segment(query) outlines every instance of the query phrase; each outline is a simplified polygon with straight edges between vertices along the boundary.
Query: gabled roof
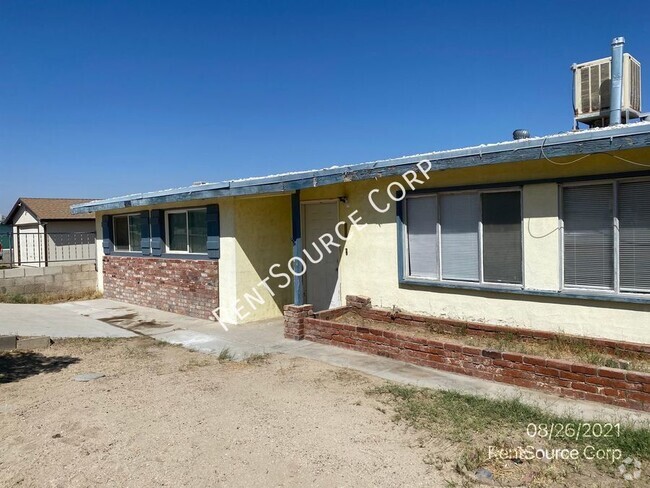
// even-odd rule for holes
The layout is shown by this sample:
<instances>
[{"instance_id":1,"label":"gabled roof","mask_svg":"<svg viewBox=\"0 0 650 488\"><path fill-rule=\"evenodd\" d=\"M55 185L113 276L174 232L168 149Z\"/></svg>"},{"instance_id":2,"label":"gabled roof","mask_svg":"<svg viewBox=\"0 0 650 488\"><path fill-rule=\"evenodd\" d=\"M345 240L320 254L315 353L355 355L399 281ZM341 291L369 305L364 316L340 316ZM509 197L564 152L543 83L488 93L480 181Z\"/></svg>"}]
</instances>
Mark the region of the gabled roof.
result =
<instances>
[{"instance_id":1,"label":"gabled roof","mask_svg":"<svg viewBox=\"0 0 650 488\"><path fill-rule=\"evenodd\" d=\"M11 223L14 215L23 206L29 210L39 222L57 220L85 220L94 219L94 214L73 214L70 209L71 205L82 204L92 201L92 199L51 198L30 198L21 197L17 201L3 222L7 224Z\"/></svg>"},{"instance_id":2,"label":"gabled roof","mask_svg":"<svg viewBox=\"0 0 650 488\"><path fill-rule=\"evenodd\" d=\"M459 149L432 152L347 166L334 166L322 169L286 173L259 177L196 185L146 193L142 193L94 201L73 206L71 211L75 214L124 208L229 196L285 192L337 183L400 175L424 159L432 163L432 171L518 162L585 154L604 153L620 150L650 147L650 121L631 124L562 133L553 135L476 146Z\"/></svg>"}]
</instances>

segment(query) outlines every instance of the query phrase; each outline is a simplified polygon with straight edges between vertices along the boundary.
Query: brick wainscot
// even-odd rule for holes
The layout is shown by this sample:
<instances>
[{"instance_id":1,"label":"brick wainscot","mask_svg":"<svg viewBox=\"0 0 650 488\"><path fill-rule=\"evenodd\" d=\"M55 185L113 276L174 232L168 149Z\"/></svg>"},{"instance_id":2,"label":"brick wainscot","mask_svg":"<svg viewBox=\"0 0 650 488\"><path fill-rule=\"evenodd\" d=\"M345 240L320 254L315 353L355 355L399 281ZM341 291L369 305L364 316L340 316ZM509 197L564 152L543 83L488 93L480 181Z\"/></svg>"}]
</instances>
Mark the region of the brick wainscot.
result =
<instances>
[{"instance_id":1,"label":"brick wainscot","mask_svg":"<svg viewBox=\"0 0 650 488\"><path fill-rule=\"evenodd\" d=\"M351 325L335 321L341 315L353 311L363 318L402 325L406 332L409 327L426 325L451 330L462 327L464 333L487 336L497 336L505 333L519 335L522 339L543 341L554 337L551 333L498 326L464 323L372 308L369 298L348 295L346 306L313 314L311 305L285 306L285 337L298 340L303 339L387 357L423 366L544 391L574 398L611 404L650 412L650 374L646 373L516 353L467 346L450 341L432 340L410 334L370 327ZM623 350L643 356L650 354L649 345L572 337L605 351Z\"/></svg>"},{"instance_id":2,"label":"brick wainscot","mask_svg":"<svg viewBox=\"0 0 650 488\"><path fill-rule=\"evenodd\" d=\"M103 264L104 297L120 301L204 319L210 318L212 310L219 306L218 281L218 260L195 260L140 257L104 256Z\"/></svg>"}]
</instances>

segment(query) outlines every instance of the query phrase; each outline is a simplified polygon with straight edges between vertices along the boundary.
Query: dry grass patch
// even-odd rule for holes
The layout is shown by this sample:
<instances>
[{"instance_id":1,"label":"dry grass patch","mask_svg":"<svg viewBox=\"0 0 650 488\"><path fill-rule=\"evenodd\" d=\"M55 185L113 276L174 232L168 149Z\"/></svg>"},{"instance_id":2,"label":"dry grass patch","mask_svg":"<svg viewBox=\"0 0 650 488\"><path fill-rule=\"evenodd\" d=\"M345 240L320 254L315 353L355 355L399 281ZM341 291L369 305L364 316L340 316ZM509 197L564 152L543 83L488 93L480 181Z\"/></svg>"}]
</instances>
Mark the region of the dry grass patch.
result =
<instances>
[{"instance_id":1,"label":"dry grass patch","mask_svg":"<svg viewBox=\"0 0 650 488\"><path fill-rule=\"evenodd\" d=\"M575 337L559 334L548 340L535 340L519 337L516 332L502 334L494 337L473 335L467 332L466 327L460 327L456 330L444 330L439 327L431 325L427 326L403 325L365 318L354 312L348 312L333 320L337 322L357 326L374 328L417 337L421 337L487 349L545 357L563 360L578 361L599 366L604 366L650 373L650 359L647 354L637 353L621 350L613 354L604 353L597 347Z\"/></svg>"},{"instance_id":2,"label":"dry grass patch","mask_svg":"<svg viewBox=\"0 0 650 488\"><path fill-rule=\"evenodd\" d=\"M51 304L82 300L89 300L102 298L103 294L95 289L90 289L77 292L49 293L24 295L12 294L0 294L0 303L23 304Z\"/></svg>"},{"instance_id":3,"label":"dry grass patch","mask_svg":"<svg viewBox=\"0 0 650 488\"><path fill-rule=\"evenodd\" d=\"M628 458L650 465L650 425L634 427L620 423L620 429L613 429L610 436L573 437L559 436L555 439L540 435L530 436L527 429L531 426L585 425L585 421L569 416L560 416L523 403L517 399L495 400L449 391L432 390L392 384L369 390L369 394L380 399L394 409L394 421L408 425L435 442L447 441L462 453L458 458L457 469L470 475L480 468L489 469L503 486L611 486L624 481L618 469L624 459ZM517 449L529 446L536 450L575 449L580 453L600 451L614 453L621 451L620 459L590 460L581 455L575 460L551 460L529 459ZM508 451L507 459L497 459L489 454L503 448ZM435 456L428 461L434 464L441 461ZM605 425L604 421L587 423Z\"/></svg>"}]
</instances>

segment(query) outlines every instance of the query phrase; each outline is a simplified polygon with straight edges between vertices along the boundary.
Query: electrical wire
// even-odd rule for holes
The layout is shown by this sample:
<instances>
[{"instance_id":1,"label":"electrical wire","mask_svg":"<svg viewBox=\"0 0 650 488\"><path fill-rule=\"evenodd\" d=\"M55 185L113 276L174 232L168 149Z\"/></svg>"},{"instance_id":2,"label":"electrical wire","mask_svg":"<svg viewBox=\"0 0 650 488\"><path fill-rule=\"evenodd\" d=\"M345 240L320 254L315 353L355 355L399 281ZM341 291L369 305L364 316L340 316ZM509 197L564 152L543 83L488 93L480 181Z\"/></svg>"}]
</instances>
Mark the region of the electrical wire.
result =
<instances>
[{"instance_id":1,"label":"electrical wire","mask_svg":"<svg viewBox=\"0 0 650 488\"><path fill-rule=\"evenodd\" d=\"M616 159L623 161L627 163L644 167L650 167L650 164L635 162L610 153L604 153Z\"/></svg>"},{"instance_id":2,"label":"electrical wire","mask_svg":"<svg viewBox=\"0 0 650 488\"><path fill-rule=\"evenodd\" d=\"M541 153L544 158L548 161L555 165L562 166L573 164L590 156L591 156L591 154L587 154L568 162L560 162L554 161L548 157L546 155L544 151L544 146L546 142L547 138L548 137L545 137L542 142L541 147Z\"/></svg>"},{"instance_id":3,"label":"electrical wire","mask_svg":"<svg viewBox=\"0 0 650 488\"><path fill-rule=\"evenodd\" d=\"M532 218L528 218L527 221L527 231L529 236L535 239L542 239L547 237L555 233L560 231L560 226L557 226L545 234L539 235L534 235L531 229L531 224Z\"/></svg>"},{"instance_id":4,"label":"electrical wire","mask_svg":"<svg viewBox=\"0 0 650 488\"><path fill-rule=\"evenodd\" d=\"M630 160L616 155L609 152L587 154L577 158L571 161L565 162L561 162L555 161L548 157L544 151L544 146L548 137L545 137L542 142L541 147L540 147L542 156L549 162L555 165L562 166L570 165L580 161L591 156L595 154L605 154L611 157L630 164L639 166L644 167L650 167L650 164L642 163Z\"/></svg>"}]
</instances>

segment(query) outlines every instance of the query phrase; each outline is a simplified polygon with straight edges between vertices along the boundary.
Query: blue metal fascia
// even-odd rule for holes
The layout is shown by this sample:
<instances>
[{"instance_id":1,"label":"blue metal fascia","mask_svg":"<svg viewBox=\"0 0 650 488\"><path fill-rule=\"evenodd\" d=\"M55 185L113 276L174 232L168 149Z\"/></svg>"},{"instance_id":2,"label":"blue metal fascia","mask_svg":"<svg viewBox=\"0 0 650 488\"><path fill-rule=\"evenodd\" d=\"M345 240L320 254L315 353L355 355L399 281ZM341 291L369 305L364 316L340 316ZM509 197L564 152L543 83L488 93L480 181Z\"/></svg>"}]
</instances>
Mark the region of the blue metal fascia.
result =
<instances>
[{"instance_id":1,"label":"blue metal fascia","mask_svg":"<svg viewBox=\"0 0 650 488\"><path fill-rule=\"evenodd\" d=\"M72 213L76 214L150 205L233 196L285 192L339 183L394 176L416 167L417 163L423 160L431 161L433 171L526 161L575 155L599 153L646 147L650 147L650 124L643 123L567 134L545 138L525 139L498 144L422 154L380 161L258 178L210 184L132 195L75 205L71 207Z\"/></svg>"}]
</instances>

